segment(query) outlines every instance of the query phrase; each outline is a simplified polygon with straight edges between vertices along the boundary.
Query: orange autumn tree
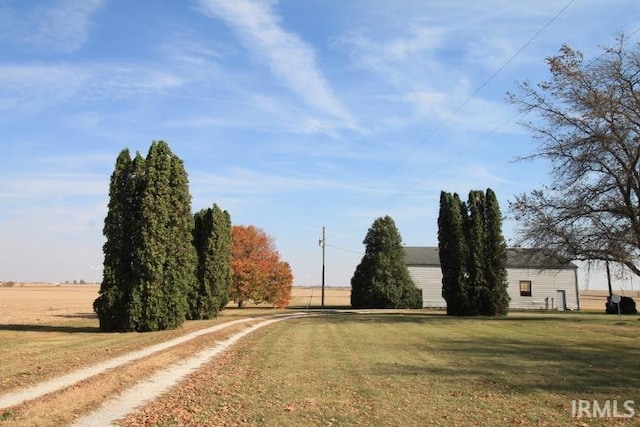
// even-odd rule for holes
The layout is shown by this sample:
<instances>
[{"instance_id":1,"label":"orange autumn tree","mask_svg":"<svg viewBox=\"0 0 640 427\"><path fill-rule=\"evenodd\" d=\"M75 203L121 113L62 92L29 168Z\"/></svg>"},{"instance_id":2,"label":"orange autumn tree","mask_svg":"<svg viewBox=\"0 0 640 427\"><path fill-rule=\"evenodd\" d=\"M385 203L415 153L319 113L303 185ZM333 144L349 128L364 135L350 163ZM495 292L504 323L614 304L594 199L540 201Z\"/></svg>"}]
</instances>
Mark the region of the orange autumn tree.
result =
<instances>
[{"instance_id":1,"label":"orange autumn tree","mask_svg":"<svg viewBox=\"0 0 640 427\"><path fill-rule=\"evenodd\" d=\"M232 276L231 299L237 303L239 308L243 307L244 303L250 301L257 303L266 302L283 309L290 302L291 296L293 277L289 264L280 260L280 255L275 249L273 239L262 230L254 226L247 226L237 225L232 227Z\"/></svg>"}]
</instances>

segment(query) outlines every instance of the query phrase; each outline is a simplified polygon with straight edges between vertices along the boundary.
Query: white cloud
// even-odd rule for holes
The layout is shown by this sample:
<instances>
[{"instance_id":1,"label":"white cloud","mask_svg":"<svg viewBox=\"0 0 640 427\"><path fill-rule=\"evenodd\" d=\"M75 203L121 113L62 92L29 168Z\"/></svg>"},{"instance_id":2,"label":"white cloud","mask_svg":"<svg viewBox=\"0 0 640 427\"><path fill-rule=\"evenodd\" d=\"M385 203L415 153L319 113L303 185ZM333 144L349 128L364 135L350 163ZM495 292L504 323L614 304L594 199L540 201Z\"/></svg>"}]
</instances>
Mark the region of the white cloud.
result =
<instances>
[{"instance_id":1,"label":"white cloud","mask_svg":"<svg viewBox=\"0 0 640 427\"><path fill-rule=\"evenodd\" d=\"M154 94L181 87L186 83L184 79L176 74L166 71L149 69L145 64L114 65L110 64L8 64L0 66L0 110L13 110L34 111L71 101L83 102L110 99L127 99L147 94Z\"/></svg>"},{"instance_id":2,"label":"white cloud","mask_svg":"<svg viewBox=\"0 0 640 427\"><path fill-rule=\"evenodd\" d=\"M432 90L424 90L408 93L405 98L413 107L419 119L426 118L436 120L444 124L458 126L468 131L513 131L514 124L509 124L514 113L502 102L493 102L476 96L472 97L468 94L469 90L464 82L460 82L459 88L445 93Z\"/></svg>"},{"instance_id":3,"label":"white cloud","mask_svg":"<svg viewBox=\"0 0 640 427\"><path fill-rule=\"evenodd\" d=\"M39 5L34 9L23 12L5 10L5 29L2 34L3 39L19 45L24 45L41 50L48 50L63 53L73 52L81 48L89 38L89 31L92 18L104 4L104 0L59 0L50 5Z\"/></svg>"},{"instance_id":4,"label":"white cloud","mask_svg":"<svg viewBox=\"0 0 640 427\"><path fill-rule=\"evenodd\" d=\"M26 172L22 174L15 174L5 177L0 184L0 196L7 204L6 209L13 211L19 211L31 208L33 204L45 204L52 205L58 203L69 205L75 205L75 201L86 198L108 198L109 174L78 172L46 172L36 173ZM67 167L72 168L72 164Z\"/></svg>"},{"instance_id":5,"label":"white cloud","mask_svg":"<svg viewBox=\"0 0 640 427\"><path fill-rule=\"evenodd\" d=\"M91 73L84 69L75 66L59 65L0 65L0 94L4 102L0 105L0 109L11 109L30 110L58 104L71 98L88 85L92 78Z\"/></svg>"},{"instance_id":6,"label":"white cloud","mask_svg":"<svg viewBox=\"0 0 640 427\"><path fill-rule=\"evenodd\" d=\"M397 36L391 38L385 33L379 34L377 29L367 28L356 29L340 37L336 41L337 45L346 48L353 58L364 68L370 68L376 71L384 71L398 62L423 63L426 58L432 58L434 52L446 45L447 33L440 27L414 23L410 23L397 30Z\"/></svg>"},{"instance_id":7,"label":"white cloud","mask_svg":"<svg viewBox=\"0 0 640 427\"><path fill-rule=\"evenodd\" d=\"M309 105L342 120L346 127L354 127L352 116L341 103L318 67L314 50L298 36L282 28L280 18L274 10L273 3L262 1L237 0L232 2L224 0L200 0L201 9L206 15L224 20L239 36L242 43L252 54L268 63L274 75L284 82L292 91L296 93Z\"/></svg>"},{"instance_id":8,"label":"white cloud","mask_svg":"<svg viewBox=\"0 0 640 427\"><path fill-rule=\"evenodd\" d=\"M390 57L402 60L409 60L413 59L414 55L433 50L439 47L444 43L442 30L435 28L415 26L410 27L406 36L402 36L394 39L382 46L382 50Z\"/></svg>"},{"instance_id":9,"label":"white cloud","mask_svg":"<svg viewBox=\"0 0 640 427\"><path fill-rule=\"evenodd\" d=\"M120 65L112 66L106 64L98 66L90 66L91 71L94 79L91 83L93 87L92 92L100 96L100 98L109 97L114 94L116 98L127 97L149 93L154 94L161 93L167 90L179 88L185 84L185 80L181 77L171 72L161 70L149 70L147 65L141 64Z\"/></svg>"},{"instance_id":10,"label":"white cloud","mask_svg":"<svg viewBox=\"0 0 640 427\"><path fill-rule=\"evenodd\" d=\"M344 189L349 188L350 184L345 184L329 179L297 174L283 175L279 173L270 174L258 172L244 168L234 168L222 174L216 175L200 171L190 175L194 193L198 192L202 189L224 189L220 192L237 195L242 197L269 194L277 196L294 191L309 191L340 188Z\"/></svg>"},{"instance_id":11,"label":"white cloud","mask_svg":"<svg viewBox=\"0 0 640 427\"><path fill-rule=\"evenodd\" d=\"M427 119L446 121L462 129L487 131L505 121L509 115L502 96L514 82L544 69L544 51L552 39L555 50L562 41L557 38L565 33L559 25L550 26L529 46L514 56L563 6L548 0L543 0L533 5L503 1L473 2L451 1L445 2L406 1L401 3L373 0L357 1L357 10L365 15L358 18L350 31L336 38L336 47L349 56L353 72L368 74L365 82L375 82L375 86L371 85L381 95L393 93L414 109L410 120L402 119L403 110L396 110L384 118L389 128L407 128ZM569 16L574 8L570 8L564 15Z\"/></svg>"}]
</instances>

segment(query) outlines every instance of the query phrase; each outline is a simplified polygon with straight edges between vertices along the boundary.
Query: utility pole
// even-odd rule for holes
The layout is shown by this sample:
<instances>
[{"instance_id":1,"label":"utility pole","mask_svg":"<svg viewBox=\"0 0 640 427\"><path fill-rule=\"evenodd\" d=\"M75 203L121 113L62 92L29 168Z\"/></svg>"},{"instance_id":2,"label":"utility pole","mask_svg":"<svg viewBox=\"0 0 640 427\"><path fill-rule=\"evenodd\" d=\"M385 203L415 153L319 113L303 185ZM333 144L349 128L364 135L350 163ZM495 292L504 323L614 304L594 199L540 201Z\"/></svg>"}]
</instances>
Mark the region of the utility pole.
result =
<instances>
[{"instance_id":1,"label":"utility pole","mask_svg":"<svg viewBox=\"0 0 640 427\"><path fill-rule=\"evenodd\" d=\"M322 239L319 240L319 244L322 249L322 267L321 288L321 306L324 307L325 303L325 251L326 241L325 228L323 225L322 232Z\"/></svg>"}]
</instances>

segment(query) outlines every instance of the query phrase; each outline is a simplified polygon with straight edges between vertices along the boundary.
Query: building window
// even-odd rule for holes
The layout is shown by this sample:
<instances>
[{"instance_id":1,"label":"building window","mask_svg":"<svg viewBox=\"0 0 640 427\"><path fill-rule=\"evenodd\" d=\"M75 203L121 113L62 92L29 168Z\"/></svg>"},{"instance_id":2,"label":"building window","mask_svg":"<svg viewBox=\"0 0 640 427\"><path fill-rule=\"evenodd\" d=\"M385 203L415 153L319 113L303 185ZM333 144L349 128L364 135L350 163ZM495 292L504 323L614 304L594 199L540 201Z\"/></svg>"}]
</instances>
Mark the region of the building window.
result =
<instances>
[{"instance_id":1,"label":"building window","mask_svg":"<svg viewBox=\"0 0 640 427\"><path fill-rule=\"evenodd\" d=\"M531 296L532 294L531 281L520 281L520 296Z\"/></svg>"}]
</instances>

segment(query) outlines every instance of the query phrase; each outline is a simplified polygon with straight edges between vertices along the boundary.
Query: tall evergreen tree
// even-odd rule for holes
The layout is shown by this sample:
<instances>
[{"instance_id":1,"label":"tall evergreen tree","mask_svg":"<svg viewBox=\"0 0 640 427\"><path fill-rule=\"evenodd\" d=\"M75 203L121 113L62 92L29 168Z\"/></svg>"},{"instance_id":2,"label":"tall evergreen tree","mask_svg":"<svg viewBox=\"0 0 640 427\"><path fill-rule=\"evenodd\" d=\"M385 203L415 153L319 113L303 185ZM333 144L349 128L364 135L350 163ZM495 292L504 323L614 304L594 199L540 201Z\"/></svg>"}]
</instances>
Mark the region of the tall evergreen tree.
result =
<instances>
[{"instance_id":1,"label":"tall evergreen tree","mask_svg":"<svg viewBox=\"0 0 640 427\"><path fill-rule=\"evenodd\" d=\"M485 192L474 190L470 191L467 203L462 203L457 195L441 192L438 225L439 251L443 280L442 294L447 304L447 313L451 315L503 315L507 313L509 302L506 265L507 260L506 243L502 234L502 219L495 193L490 188Z\"/></svg>"},{"instance_id":2,"label":"tall evergreen tree","mask_svg":"<svg viewBox=\"0 0 640 427\"><path fill-rule=\"evenodd\" d=\"M211 238L213 227L213 217L211 208L201 210L194 215L193 242L197 255L196 280L194 286L189 289L188 297L189 309L187 318L192 319L201 319L214 317L216 304L213 300L212 293L209 280L210 274L208 270L213 253Z\"/></svg>"},{"instance_id":3,"label":"tall evergreen tree","mask_svg":"<svg viewBox=\"0 0 640 427\"><path fill-rule=\"evenodd\" d=\"M189 296L189 310L188 319L206 319L215 317L220 310L229 302L231 283L231 223L229 214L214 204L213 208L203 209L194 215L193 243L197 254L196 284L191 289Z\"/></svg>"},{"instance_id":4,"label":"tall evergreen tree","mask_svg":"<svg viewBox=\"0 0 640 427\"><path fill-rule=\"evenodd\" d=\"M411 278L404 262L404 250L401 237L391 217L385 216L374 221L363 242L366 246L365 253L351 280L351 305L355 308L422 308L422 298L420 290L416 287Z\"/></svg>"},{"instance_id":5,"label":"tall evergreen tree","mask_svg":"<svg viewBox=\"0 0 640 427\"><path fill-rule=\"evenodd\" d=\"M466 220L466 209L457 194L452 194L442 191L440 198L440 210L438 220L438 234L440 263L443 277L442 282L442 295L447 304L447 315L467 315L469 310L469 301L467 287L466 271L467 251L464 231Z\"/></svg>"},{"instance_id":6,"label":"tall evergreen tree","mask_svg":"<svg viewBox=\"0 0 640 427\"><path fill-rule=\"evenodd\" d=\"M230 215L226 210L224 211L214 204L213 208L214 238L214 255L212 263L215 267L215 271L212 282L216 284L214 294L216 297L218 304L217 310L219 311L226 307L230 300L230 291L232 284L232 224Z\"/></svg>"},{"instance_id":7,"label":"tall evergreen tree","mask_svg":"<svg viewBox=\"0 0 640 427\"><path fill-rule=\"evenodd\" d=\"M195 281L195 250L192 244L193 221L187 175L182 161L172 153L167 143L160 141L152 143L146 158L137 154L133 162L127 149L119 155L111 181L109 209L105 224L104 233L107 238L105 245L104 278L99 297L94 303L94 308L99 317L101 329L105 331L147 331L179 327L187 316L187 292Z\"/></svg>"},{"instance_id":8,"label":"tall evergreen tree","mask_svg":"<svg viewBox=\"0 0 640 427\"><path fill-rule=\"evenodd\" d=\"M169 211L169 220L167 229L169 238L167 242L167 261L164 274L164 284L170 311L169 316L168 328L174 328L180 326L186 317L188 310L188 304L187 297L189 289L195 286L196 280L196 274L197 257L195 249L192 243L193 219L188 177L182 160L170 151L167 144L161 141L157 144L164 144L171 159L168 206L172 207Z\"/></svg>"},{"instance_id":9,"label":"tall evergreen tree","mask_svg":"<svg viewBox=\"0 0 640 427\"><path fill-rule=\"evenodd\" d=\"M187 290L191 282L195 280L195 256L191 240L192 218L190 205L191 199L188 190L188 179L181 160L176 157L165 142L160 141L152 143L144 163L145 169L137 190L140 198L140 219L136 233L140 237L135 249L136 274L131 283L131 299L129 308L130 322L136 331L151 331L179 327L186 318L187 306Z\"/></svg>"},{"instance_id":10,"label":"tall evergreen tree","mask_svg":"<svg viewBox=\"0 0 640 427\"><path fill-rule=\"evenodd\" d=\"M93 305L99 319L101 331L118 331L131 329L128 313L128 309L130 294L130 284L134 277L133 262L135 247L135 232L137 221L137 200L135 186L137 177L136 172L140 170L144 161L139 155L132 161L129 150L125 149L118 155L110 183L108 211L103 230L106 241L103 247L104 258L103 269L103 279L99 293L99 297L95 300Z\"/></svg>"},{"instance_id":11,"label":"tall evergreen tree","mask_svg":"<svg viewBox=\"0 0 640 427\"><path fill-rule=\"evenodd\" d=\"M492 189L488 188L485 195L485 246L484 250L485 258L485 269L484 276L486 281L487 293L491 297L486 299L481 310L483 315L503 315L507 314L509 303L507 275L507 246L502 231L502 216L496 196Z\"/></svg>"},{"instance_id":12,"label":"tall evergreen tree","mask_svg":"<svg viewBox=\"0 0 640 427\"><path fill-rule=\"evenodd\" d=\"M491 298L487 288L485 276L485 221L484 192L475 190L471 190L469 194L467 205L468 216L466 226L467 262L466 266L467 276L467 287L469 302L469 310L468 315L476 315L480 313L487 299Z\"/></svg>"}]
</instances>

